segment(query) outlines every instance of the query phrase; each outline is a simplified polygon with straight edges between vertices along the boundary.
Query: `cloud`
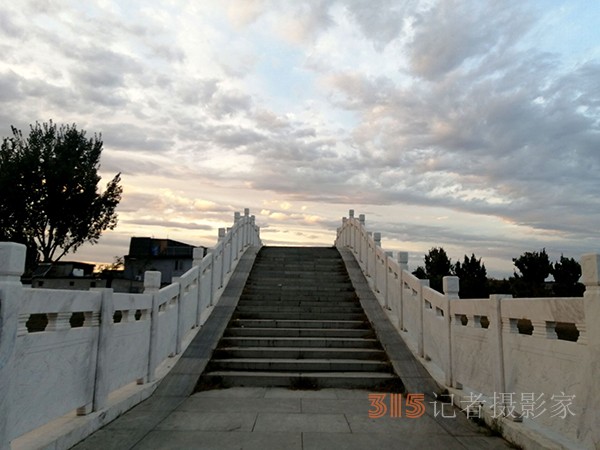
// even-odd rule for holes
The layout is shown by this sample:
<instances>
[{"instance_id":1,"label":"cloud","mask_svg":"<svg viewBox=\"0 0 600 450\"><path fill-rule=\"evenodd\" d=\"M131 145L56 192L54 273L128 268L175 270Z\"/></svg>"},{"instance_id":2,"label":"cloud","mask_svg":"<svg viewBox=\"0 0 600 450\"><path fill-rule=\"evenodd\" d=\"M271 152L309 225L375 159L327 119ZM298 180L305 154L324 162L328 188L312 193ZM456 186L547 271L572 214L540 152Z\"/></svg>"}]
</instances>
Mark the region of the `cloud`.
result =
<instances>
[{"instance_id":1,"label":"cloud","mask_svg":"<svg viewBox=\"0 0 600 450\"><path fill-rule=\"evenodd\" d=\"M127 223L131 225L135 225L155 227L174 229L203 230L213 230L214 228L209 225L204 225L191 222L187 223L166 220L148 219L138 219L134 220L127 220Z\"/></svg>"},{"instance_id":2,"label":"cloud","mask_svg":"<svg viewBox=\"0 0 600 450\"><path fill-rule=\"evenodd\" d=\"M330 242L343 208L363 206L381 216L379 223L391 238L459 246L496 249L532 245L578 251L599 237L600 203L597 196L598 150L600 131L600 87L597 33L582 19L586 9L573 4L569 16L558 6L540 8L535 2L447 1L344 0L304 2L257 0L234 0L174 6L169 2L151 0L139 8L111 1L70 4L42 1L0 6L1 59L0 64L0 127L7 136L12 123L26 130L27 124L52 119L59 123L76 123L91 133L103 133L102 174L123 173L122 227L129 232L142 220L147 228L167 223L212 226L228 226L238 202L270 211L257 217L275 242ZM435 212L414 223L405 218L424 208ZM464 225L474 222L486 222L479 230ZM436 217L449 217L442 226Z\"/></svg>"},{"instance_id":3,"label":"cloud","mask_svg":"<svg viewBox=\"0 0 600 450\"><path fill-rule=\"evenodd\" d=\"M486 0L478 2L465 2L457 0L439 1L431 9L418 15L414 25L415 32L411 52L411 60L414 72L427 79L433 79L442 76L464 64L493 52L501 53L516 42L527 29L531 22L530 14L521 2L508 1L500 3Z\"/></svg>"}]
</instances>

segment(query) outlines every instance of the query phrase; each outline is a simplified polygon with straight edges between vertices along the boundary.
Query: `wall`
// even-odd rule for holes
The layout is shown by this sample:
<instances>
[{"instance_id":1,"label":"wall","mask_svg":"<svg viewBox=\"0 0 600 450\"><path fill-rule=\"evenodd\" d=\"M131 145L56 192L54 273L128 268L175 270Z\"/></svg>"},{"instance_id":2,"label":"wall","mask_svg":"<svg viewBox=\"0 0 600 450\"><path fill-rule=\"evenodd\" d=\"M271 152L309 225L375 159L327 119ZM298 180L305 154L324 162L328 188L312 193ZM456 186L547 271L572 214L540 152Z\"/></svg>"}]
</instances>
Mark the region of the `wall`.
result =
<instances>
[{"instance_id":1,"label":"wall","mask_svg":"<svg viewBox=\"0 0 600 450\"><path fill-rule=\"evenodd\" d=\"M462 299L458 298L459 282L458 277L444 277L444 295L429 288L427 280L419 280L407 270L407 252L400 252L395 260L381 248L381 235L366 231L364 214L357 219L351 209L349 218L344 218L336 239L336 246L351 248L380 303L406 343L440 385L449 389L457 406L464 408L470 403L477 405L477 411L491 423L502 428L508 438L528 448L598 448L600 444L600 404L600 324L600 254L587 254L582 257L582 281L586 287L584 298L513 298L509 295L495 295L485 299ZM580 332L576 341L566 340L561 330ZM531 335L523 334L528 320L534 328Z\"/></svg>"},{"instance_id":2,"label":"wall","mask_svg":"<svg viewBox=\"0 0 600 450\"><path fill-rule=\"evenodd\" d=\"M154 383L169 365L169 359L181 353L212 311L240 257L249 246L260 246L259 230L246 209L244 217L236 212L234 224L227 233L219 229L219 243L202 259L204 248L199 248L192 268L168 286L161 288L161 273L154 271L146 271L143 294L114 293L112 289L93 289L86 291L24 288L20 282L25 260L25 246L13 243L0 243L0 450L11 449L10 442L20 436L34 434L36 430L64 417L102 412L112 397L132 385Z\"/></svg>"}]
</instances>

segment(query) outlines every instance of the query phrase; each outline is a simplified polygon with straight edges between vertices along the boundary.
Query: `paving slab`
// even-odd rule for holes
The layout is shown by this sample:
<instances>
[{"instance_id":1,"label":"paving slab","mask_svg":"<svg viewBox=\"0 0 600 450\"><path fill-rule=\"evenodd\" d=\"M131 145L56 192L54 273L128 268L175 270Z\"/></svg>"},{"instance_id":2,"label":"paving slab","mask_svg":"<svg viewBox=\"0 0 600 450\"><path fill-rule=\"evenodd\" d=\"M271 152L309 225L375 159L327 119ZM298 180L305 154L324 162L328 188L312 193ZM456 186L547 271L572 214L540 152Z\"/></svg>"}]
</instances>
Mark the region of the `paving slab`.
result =
<instances>
[{"instance_id":1,"label":"paving slab","mask_svg":"<svg viewBox=\"0 0 600 450\"><path fill-rule=\"evenodd\" d=\"M303 450L329 450L333 449L356 450L374 449L383 450L412 450L433 449L456 450L466 450L462 443L455 439L449 439L442 435L430 435L410 436L388 433L318 433L308 432L303 434ZM488 447L480 447L483 449Z\"/></svg>"},{"instance_id":2,"label":"paving slab","mask_svg":"<svg viewBox=\"0 0 600 450\"><path fill-rule=\"evenodd\" d=\"M169 430L173 431L177 430L192 431L241 431L250 432L253 430L257 417L257 413L243 413L232 411L225 413L203 412L176 411L171 414L156 427L156 430Z\"/></svg>"},{"instance_id":3,"label":"paving slab","mask_svg":"<svg viewBox=\"0 0 600 450\"><path fill-rule=\"evenodd\" d=\"M344 414L321 414L311 413L307 414L299 413L259 413L254 430L257 431L271 431L275 430L287 432L305 432L309 431L322 432L351 432L348 423Z\"/></svg>"},{"instance_id":4,"label":"paving slab","mask_svg":"<svg viewBox=\"0 0 600 450\"><path fill-rule=\"evenodd\" d=\"M193 395L182 403L177 410L182 411L187 411L192 412L196 411L219 412L237 411L238 412L254 412L297 413L301 413L301 399L247 398L217 397L212 398Z\"/></svg>"},{"instance_id":5,"label":"paving slab","mask_svg":"<svg viewBox=\"0 0 600 450\"><path fill-rule=\"evenodd\" d=\"M293 390L286 388L269 388L265 394L265 398L276 398L283 399L287 398L304 399L337 399L337 395L333 389L309 390Z\"/></svg>"},{"instance_id":6,"label":"paving slab","mask_svg":"<svg viewBox=\"0 0 600 450\"><path fill-rule=\"evenodd\" d=\"M175 450L179 449L192 450L266 450L271 449L302 450L302 436L300 432L292 433L268 432L213 432L191 431L154 431L132 449L137 450Z\"/></svg>"}]
</instances>

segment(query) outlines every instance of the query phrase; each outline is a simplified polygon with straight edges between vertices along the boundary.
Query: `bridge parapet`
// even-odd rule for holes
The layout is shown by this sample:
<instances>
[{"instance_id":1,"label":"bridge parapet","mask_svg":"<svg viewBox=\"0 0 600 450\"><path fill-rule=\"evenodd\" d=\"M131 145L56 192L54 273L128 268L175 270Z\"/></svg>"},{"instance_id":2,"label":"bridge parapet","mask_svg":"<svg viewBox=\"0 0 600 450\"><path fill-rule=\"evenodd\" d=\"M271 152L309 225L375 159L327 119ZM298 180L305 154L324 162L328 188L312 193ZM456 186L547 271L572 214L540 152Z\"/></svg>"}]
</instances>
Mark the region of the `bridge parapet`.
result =
<instances>
[{"instance_id":1,"label":"bridge parapet","mask_svg":"<svg viewBox=\"0 0 600 450\"><path fill-rule=\"evenodd\" d=\"M600 444L600 376L600 254L588 254L581 256L582 280L586 287L584 297L562 298L513 298L509 295L494 295L484 299L460 299L458 295L460 280L456 277L444 277L443 294L430 288L428 280L419 280L408 271L408 254L400 251L395 259L381 247L380 234L366 231L364 214L357 220L352 209L338 230L335 243L337 247L350 249L370 284L372 290L405 342L441 386L448 389L456 406L462 409L473 408L490 424L501 429L507 438L525 448L597 448Z\"/></svg>"},{"instance_id":2,"label":"bridge parapet","mask_svg":"<svg viewBox=\"0 0 600 450\"><path fill-rule=\"evenodd\" d=\"M209 316L219 299L242 255L250 246L261 246L259 229L246 209L244 216L236 213L233 225L205 257L195 251L193 268L167 286L160 288L161 272L149 271L145 273L143 294L114 293L112 289L93 289L85 291L24 288L20 281L25 261L25 245L7 242L0 243L0 449L34 448L51 446L56 449L69 448L83 438L152 394L159 380L166 374ZM65 426L66 434L57 433L56 419ZM90 417L86 423L75 414Z\"/></svg>"}]
</instances>

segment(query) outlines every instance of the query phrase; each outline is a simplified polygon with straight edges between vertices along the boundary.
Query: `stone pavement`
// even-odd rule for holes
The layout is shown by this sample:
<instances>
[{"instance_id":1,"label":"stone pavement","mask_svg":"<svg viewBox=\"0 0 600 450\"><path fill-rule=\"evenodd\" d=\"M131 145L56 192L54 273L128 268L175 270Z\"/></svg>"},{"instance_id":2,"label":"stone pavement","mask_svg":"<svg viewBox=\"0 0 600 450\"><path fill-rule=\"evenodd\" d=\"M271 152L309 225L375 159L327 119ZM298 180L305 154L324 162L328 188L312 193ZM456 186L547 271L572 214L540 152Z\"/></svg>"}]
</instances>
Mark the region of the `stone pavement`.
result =
<instances>
[{"instance_id":1,"label":"stone pavement","mask_svg":"<svg viewBox=\"0 0 600 450\"><path fill-rule=\"evenodd\" d=\"M488 431L470 421L459 411L455 410L456 418L435 417L433 405L426 403L426 411L423 416L413 419L404 417L404 403L401 409L403 417L392 418L389 413L380 418L369 418L370 403L367 390L326 389L314 391L291 390L283 388L255 388L247 387L210 390L197 393L184 400L171 398L180 404L171 412L165 403L170 399L163 397L158 401L151 398L75 447L79 450L96 449L172 450L177 449L344 449L415 449L432 448L455 449L506 449L510 446L500 438L490 436ZM453 410L445 409L445 415L450 416ZM389 406L389 394L384 403Z\"/></svg>"}]
</instances>

